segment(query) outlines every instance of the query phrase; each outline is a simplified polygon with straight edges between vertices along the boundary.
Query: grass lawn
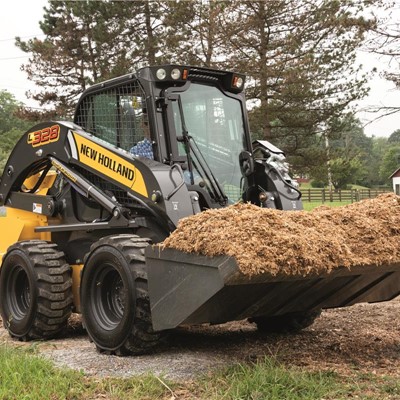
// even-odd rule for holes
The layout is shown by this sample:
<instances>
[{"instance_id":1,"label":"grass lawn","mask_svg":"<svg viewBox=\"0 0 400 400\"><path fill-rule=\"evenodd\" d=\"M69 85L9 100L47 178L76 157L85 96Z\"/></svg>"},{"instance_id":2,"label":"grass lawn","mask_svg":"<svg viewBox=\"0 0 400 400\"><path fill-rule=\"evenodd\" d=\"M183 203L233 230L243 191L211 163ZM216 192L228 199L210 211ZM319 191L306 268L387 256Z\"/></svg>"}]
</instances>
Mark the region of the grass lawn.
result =
<instances>
[{"instance_id":1,"label":"grass lawn","mask_svg":"<svg viewBox=\"0 0 400 400\"><path fill-rule=\"evenodd\" d=\"M308 202L304 201L303 204L304 210L310 211L315 208L320 206L337 207L343 206L352 202L349 201L345 202L347 201L338 202L340 201L328 202L323 202L325 203L319 202Z\"/></svg>"},{"instance_id":2,"label":"grass lawn","mask_svg":"<svg viewBox=\"0 0 400 400\"><path fill-rule=\"evenodd\" d=\"M328 187L322 188L316 188L312 187L310 182L306 183L301 183L299 189L301 190L316 189L314 190L320 189L320 190L324 189L326 190L330 189ZM364 186L353 184L348 185L349 189L368 190L369 188Z\"/></svg>"},{"instance_id":3,"label":"grass lawn","mask_svg":"<svg viewBox=\"0 0 400 400\"><path fill-rule=\"evenodd\" d=\"M34 350L26 350L0 345L0 398L6 400L34 400L113 399L163 400L216 399L259 400L344 399L354 398L371 399L398 399L400 395L400 382L392 377L369 375L354 372L354 376L342 376L334 372L311 372L297 368L284 366L269 358L256 363L238 364L190 382L178 383L171 382L152 376L145 376L127 379L93 378L72 370L55 368L50 362L37 356Z\"/></svg>"}]
</instances>

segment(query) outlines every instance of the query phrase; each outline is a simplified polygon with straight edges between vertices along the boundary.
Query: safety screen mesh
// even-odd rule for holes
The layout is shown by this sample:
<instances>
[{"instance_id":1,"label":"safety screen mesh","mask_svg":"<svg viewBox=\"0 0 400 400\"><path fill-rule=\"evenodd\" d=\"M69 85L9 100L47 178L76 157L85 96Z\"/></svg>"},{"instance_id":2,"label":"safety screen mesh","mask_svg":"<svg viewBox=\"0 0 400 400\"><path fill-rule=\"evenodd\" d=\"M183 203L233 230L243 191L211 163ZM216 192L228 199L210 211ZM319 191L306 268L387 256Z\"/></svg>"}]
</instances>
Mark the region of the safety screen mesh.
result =
<instances>
[{"instance_id":1,"label":"safety screen mesh","mask_svg":"<svg viewBox=\"0 0 400 400\"><path fill-rule=\"evenodd\" d=\"M88 96L80 103L75 122L87 131L109 143L128 151L138 142L149 136L149 131L147 114L144 91L136 80L134 82L116 87L108 88Z\"/></svg>"}]
</instances>

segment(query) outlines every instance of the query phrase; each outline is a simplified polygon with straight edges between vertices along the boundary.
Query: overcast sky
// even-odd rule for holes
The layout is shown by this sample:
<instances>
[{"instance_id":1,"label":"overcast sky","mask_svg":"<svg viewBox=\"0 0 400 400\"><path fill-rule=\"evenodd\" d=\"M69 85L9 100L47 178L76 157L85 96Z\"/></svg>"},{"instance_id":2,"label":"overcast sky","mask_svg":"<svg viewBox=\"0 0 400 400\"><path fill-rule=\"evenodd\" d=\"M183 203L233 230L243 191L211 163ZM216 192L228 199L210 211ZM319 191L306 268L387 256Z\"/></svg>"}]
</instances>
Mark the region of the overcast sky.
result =
<instances>
[{"instance_id":1,"label":"overcast sky","mask_svg":"<svg viewBox=\"0 0 400 400\"><path fill-rule=\"evenodd\" d=\"M44 37L39 27L39 22L43 16L43 7L47 5L47 0L12 0L7 2L7 7L4 7L0 17L0 90L5 89L12 93L18 100L30 106L38 106L26 97L25 92L30 89L34 89L34 85L26 78L26 74L20 70L20 66L28 59L27 55L14 46L15 37L19 36L26 40L35 36L39 38ZM394 85L376 76L370 83L371 89L369 97L362 101L360 106L364 107L372 105L400 106L400 91L394 90ZM370 136L388 136L394 131L400 128L400 113L370 123L365 126L365 133ZM380 72L384 69L383 63L371 55L362 54L359 59L369 68L376 66ZM358 117L366 124L377 116L369 113L359 113Z\"/></svg>"}]
</instances>

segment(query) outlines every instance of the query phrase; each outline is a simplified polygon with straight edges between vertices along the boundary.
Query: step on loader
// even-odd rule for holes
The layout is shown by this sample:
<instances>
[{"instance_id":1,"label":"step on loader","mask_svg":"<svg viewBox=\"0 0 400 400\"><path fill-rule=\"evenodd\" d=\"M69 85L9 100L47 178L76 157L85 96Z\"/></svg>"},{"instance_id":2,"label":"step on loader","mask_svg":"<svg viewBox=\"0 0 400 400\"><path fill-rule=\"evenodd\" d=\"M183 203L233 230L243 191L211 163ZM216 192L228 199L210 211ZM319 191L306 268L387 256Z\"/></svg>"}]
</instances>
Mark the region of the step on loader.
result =
<instances>
[{"instance_id":1,"label":"step on loader","mask_svg":"<svg viewBox=\"0 0 400 400\"><path fill-rule=\"evenodd\" d=\"M260 275L249 277L240 273L234 258L226 256L209 257L153 246L167 238L176 228L180 220L208 209L226 207L239 201L252 203L258 206L293 211L302 210L301 193L289 175L283 152L267 141L251 142L244 93L245 76L239 73L188 66L166 65L158 67L144 67L137 72L94 85L82 93L77 105L73 122L55 121L40 123L24 133L9 157L0 183L0 262L0 305L3 324L12 337L22 340L44 339L56 336L64 330L71 312L81 313L86 330L99 351L118 355L141 354L152 350L160 341L166 331L182 325L223 322L248 318L264 331L298 330L310 325L323 308L347 306L360 301L378 301L389 300L399 294L399 265L389 265L384 268L340 269L331 274L307 277Z\"/></svg>"}]
</instances>

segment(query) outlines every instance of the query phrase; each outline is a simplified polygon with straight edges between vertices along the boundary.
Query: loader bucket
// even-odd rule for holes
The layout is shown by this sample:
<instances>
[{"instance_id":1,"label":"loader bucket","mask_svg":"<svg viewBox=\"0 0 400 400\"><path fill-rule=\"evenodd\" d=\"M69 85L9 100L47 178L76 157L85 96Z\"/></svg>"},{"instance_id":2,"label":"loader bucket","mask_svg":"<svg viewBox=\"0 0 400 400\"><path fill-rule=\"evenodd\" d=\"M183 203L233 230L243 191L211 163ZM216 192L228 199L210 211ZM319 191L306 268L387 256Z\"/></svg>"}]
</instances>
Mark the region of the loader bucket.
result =
<instances>
[{"instance_id":1,"label":"loader bucket","mask_svg":"<svg viewBox=\"0 0 400 400\"><path fill-rule=\"evenodd\" d=\"M149 247L146 251L146 261L148 272L148 286L154 330L158 331L175 328L180 325L191 325L205 323L213 324L259 316L271 316L311 310L349 306L361 302L378 302L391 300L400 294L400 263L388 265L369 265L357 266L350 269L341 267L328 274L307 276L273 276L269 274L250 276L245 275L240 271L234 258L227 256L208 257L196 254L190 254L168 248L162 249L157 246Z\"/></svg>"}]
</instances>

